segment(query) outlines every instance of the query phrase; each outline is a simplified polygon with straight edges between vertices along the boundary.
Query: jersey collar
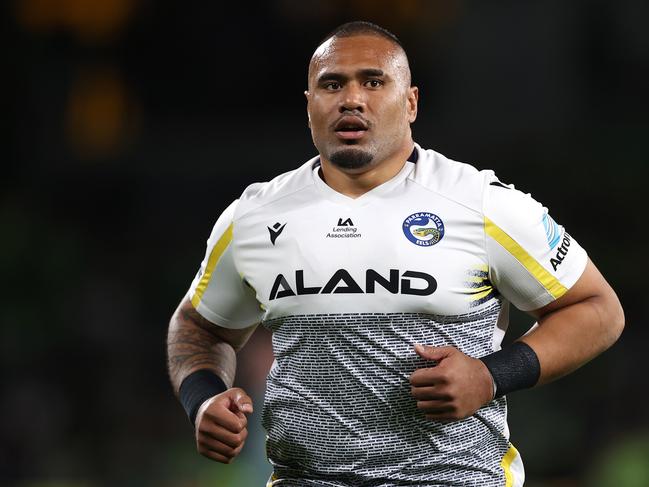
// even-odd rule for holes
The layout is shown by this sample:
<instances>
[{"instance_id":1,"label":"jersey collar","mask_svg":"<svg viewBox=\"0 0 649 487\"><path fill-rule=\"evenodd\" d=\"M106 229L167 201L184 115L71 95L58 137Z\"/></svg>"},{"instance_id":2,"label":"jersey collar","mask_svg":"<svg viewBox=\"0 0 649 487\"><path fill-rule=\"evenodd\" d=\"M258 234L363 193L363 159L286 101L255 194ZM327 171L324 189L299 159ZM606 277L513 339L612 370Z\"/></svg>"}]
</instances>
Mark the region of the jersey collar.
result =
<instances>
[{"instance_id":1,"label":"jersey collar","mask_svg":"<svg viewBox=\"0 0 649 487\"><path fill-rule=\"evenodd\" d=\"M394 177L360 196L356 198L352 198L336 191L326 184L319 174L321 164L319 157L312 163L312 175L315 185L326 198L336 203L351 206L363 206L378 197L387 193L397 186L410 175L414 168L415 164L419 157L418 151L419 147L415 144L413 151L399 172Z\"/></svg>"}]
</instances>

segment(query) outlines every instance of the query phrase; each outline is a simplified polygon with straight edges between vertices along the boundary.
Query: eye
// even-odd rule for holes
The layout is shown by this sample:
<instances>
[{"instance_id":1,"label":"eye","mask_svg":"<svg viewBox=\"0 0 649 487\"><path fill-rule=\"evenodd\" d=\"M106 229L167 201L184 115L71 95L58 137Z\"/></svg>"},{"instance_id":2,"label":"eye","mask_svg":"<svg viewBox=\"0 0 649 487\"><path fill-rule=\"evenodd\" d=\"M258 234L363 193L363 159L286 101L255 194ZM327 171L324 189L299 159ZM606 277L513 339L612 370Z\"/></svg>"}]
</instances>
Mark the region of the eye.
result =
<instances>
[{"instance_id":1,"label":"eye","mask_svg":"<svg viewBox=\"0 0 649 487\"><path fill-rule=\"evenodd\" d=\"M340 83L336 81L332 81L325 83L323 86L325 90L334 91L339 90L341 87Z\"/></svg>"},{"instance_id":2,"label":"eye","mask_svg":"<svg viewBox=\"0 0 649 487\"><path fill-rule=\"evenodd\" d=\"M370 79L365 82L365 86L369 87L370 88L378 88L384 84L382 80L376 79Z\"/></svg>"}]
</instances>

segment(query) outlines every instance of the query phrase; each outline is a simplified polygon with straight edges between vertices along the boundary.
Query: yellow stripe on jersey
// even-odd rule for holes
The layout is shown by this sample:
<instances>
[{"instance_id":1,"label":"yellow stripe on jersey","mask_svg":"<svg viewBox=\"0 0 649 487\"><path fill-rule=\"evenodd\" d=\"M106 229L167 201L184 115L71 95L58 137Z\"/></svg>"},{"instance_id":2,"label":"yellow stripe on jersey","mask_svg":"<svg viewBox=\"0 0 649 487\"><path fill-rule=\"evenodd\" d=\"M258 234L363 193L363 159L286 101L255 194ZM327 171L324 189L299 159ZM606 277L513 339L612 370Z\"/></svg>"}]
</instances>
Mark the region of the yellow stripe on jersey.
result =
<instances>
[{"instance_id":1,"label":"yellow stripe on jersey","mask_svg":"<svg viewBox=\"0 0 649 487\"><path fill-rule=\"evenodd\" d=\"M194 295L191 301L194 308L197 308L201 301L204 293L208 286L213 272L222 255L232 239L233 228L233 224L231 223L213 248L208 259L205 271L196 287Z\"/></svg>"},{"instance_id":2,"label":"yellow stripe on jersey","mask_svg":"<svg viewBox=\"0 0 649 487\"><path fill-rule=\"evenodd\" d=\"M511 470L511 465L514 460L518 455L518 452L514 446L510 444L509 448L503 458L501 462L501 466L503 469L505 476L505 487L513 487L514 483L514 478L513 474Z\"/></svg>"},{"instance_id":3,"label":"yellow stripe on jersey","mask_svg":"<svg viewBox=\"0 0 649 487\"><path fill-rule=\"evenodd\" d=\"M490 286L483 286L483 287L475 289L473 290L478 294L471 295L471 300L474 301L481 299L487 296L491 293L493 292L493 288Z\"/></svg>"},{"instance_id":4,"label":"yellow stripe on jersey","mask_svg":"<svg viewBox=\"0 0 649 487\"><path fill-rule=\"evenodd\" d=\"M266 487L272 487L273 483L277 480L275 473L273 473L269 479L266 485Z\"/></svg>"},{"instance_id":5,"label":"yellow stripe on jersey","mask_svg":"<svg viewBox=\"0 0 649 487\"><path fill-rule=\"evenodd\" d=\"M486 233L494 239L523 265L552 296L556 299L560 297L567 292L567 289L512 238L492 221L485 216L485 225Z\"/></svg>"}]
</instances>

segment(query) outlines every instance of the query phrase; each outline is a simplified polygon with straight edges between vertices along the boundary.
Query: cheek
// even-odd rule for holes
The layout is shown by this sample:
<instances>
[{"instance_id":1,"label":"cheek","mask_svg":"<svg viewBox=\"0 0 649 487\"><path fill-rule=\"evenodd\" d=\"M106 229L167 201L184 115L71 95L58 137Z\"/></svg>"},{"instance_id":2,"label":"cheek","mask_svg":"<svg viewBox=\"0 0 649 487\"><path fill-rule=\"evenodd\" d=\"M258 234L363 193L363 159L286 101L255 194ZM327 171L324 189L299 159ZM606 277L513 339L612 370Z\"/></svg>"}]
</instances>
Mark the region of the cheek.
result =
<instances>
[{"instance_id":1,"label":"cheek","mask_svg":"<svg viewBox=\"0 0 649 487\"><path fill-rule=\"evenodd\" d=\"M317 123L315 122L322 119L323 108L320 103L316 100L312 100L309 106L309 117L312 123Z\"/></svg>"},{"instance_id":2,"label":"cheek","mask_svg":"<svg viewBox=\"0 0 649 487\"><path fill-rule=\"evenodd\" d=\"M391 129L398 129L408 123L408 113L407 108L404 104L403 100L397 99L385 104L382 108L380 116L384 121L385 127Z\"/></svg>"},{"instance_id":3,"label":"cheek","mask_svg":"<svg viewBox=\"0 0 649 487\"><path fill-rule=\"evenodd\" d=\"M319 104L313 103L309 112L310 122L312 130L325 130L328 125L327 108Z\"/></svg>"},{"instance_id":4,"label":"cheek","mask_svg":"<svg viewBox=\"0 0 649 487\"><path fill-rule=\"evenodd\" d=\"M310 110L309 126L311 134L314 141L322 141L326 134L326 124L321 112Z\"/></svg>"}]
</instances>

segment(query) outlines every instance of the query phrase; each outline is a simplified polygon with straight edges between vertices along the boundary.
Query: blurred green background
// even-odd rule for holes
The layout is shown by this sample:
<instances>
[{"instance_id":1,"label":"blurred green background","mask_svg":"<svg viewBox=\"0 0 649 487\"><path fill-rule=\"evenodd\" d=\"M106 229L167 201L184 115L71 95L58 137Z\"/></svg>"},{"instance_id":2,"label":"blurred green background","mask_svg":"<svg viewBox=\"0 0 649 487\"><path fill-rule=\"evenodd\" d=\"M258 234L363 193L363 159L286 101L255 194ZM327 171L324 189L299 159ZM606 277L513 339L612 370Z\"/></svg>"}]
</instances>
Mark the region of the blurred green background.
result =
<instances>
[{"instance_id":1,"label":"blurred green background","mask_svg":"<svg viewBox=\"0 0 649 487\"><path fill-rule=\"evenodd\" d=\"M600 358L554 385L510 395L510 430L526 465L529 487L649 487L649 423L646 348L649 337L644 280L647 275L645 193L649 177L649 3L639 0L489 2L450 0L361 1L167 2L148 0L12 0L3 3L3 176L0 180L0 286L0 374L0 485L25 487L161 486L165 487L262 486L269 472L258 415L244 453L231 467L214 464L195 453L191 429L168 384L165 366L165 335L169 317L189 285L202 258L205 241L218 214L249 184L294 168L314 154L305 114L306 67L312 51L324 34L344 21L367 18L400 35L410 56L414 80L421 90L420 115L413 128L416 140L455 159L490 169L547 205L552 215L581 243L622 298L628 325L620 341ZM260 331L241 354L238 383L252 392L260 413L266 371L272 360L267 333ZM508 341L527 329L532 319L515 312Z\"/></svg>"}]
</instances>

